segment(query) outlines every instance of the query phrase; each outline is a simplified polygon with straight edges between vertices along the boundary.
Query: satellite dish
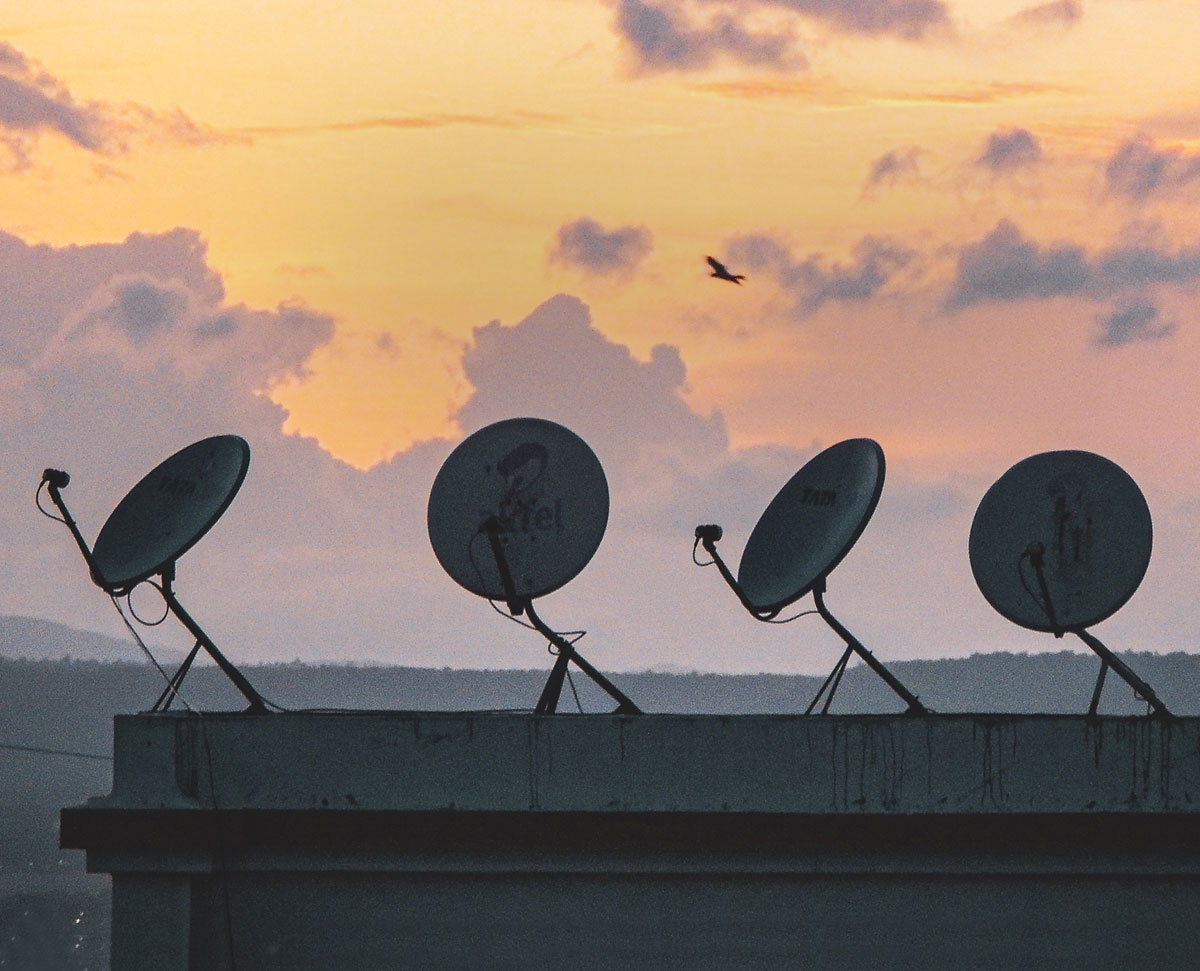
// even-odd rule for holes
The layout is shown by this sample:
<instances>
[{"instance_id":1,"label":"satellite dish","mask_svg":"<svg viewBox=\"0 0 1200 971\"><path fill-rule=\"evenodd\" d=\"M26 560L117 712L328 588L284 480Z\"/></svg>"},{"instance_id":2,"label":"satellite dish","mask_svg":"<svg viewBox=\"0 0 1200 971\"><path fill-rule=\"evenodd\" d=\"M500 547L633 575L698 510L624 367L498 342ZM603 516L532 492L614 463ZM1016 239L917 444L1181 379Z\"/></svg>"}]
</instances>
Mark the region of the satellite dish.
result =
<instances>
[{"instance_id":1,"label":"satellite dish","mask_svg":"<svg viewBox=\"0 0 1200 971\"><path fill-rule=\"evenodd\" d=\"M266 712L265 701L182 607L173 590L176 561L202 538L228 508L246 476L250 455L248 444L239 436L223 435L195 442L166 459L133 487L108 518L91 550L60 495L71 479L67 473L47 468L41 480L64 519L89 567L94 582L113 597L128 595L135 586L157 575L160 582L156 584L168 609L196 639L195 645L151 710L168 709L199 650L203 647L249 702L249 711Z\"/></svg>"},{"instance_id":2,"label":"satellite dish","mask_svg":"<svg viewBox=\"0 0 1200 971\"><path fill-rule=\"evenodd\" d=\"M536 707L537 714L553 714L571 661L618 702L618 713L638 713L640 709L579 654L572 643L545 625L533 608L532 601L563 586L582 571L598 548L608 522L609 494L602 466L590 447L574 432L549 420L515 417L482 428L461 442L445 461L432 486L427 511L428 532L435 555L450 577L470 592L491 600L503 600L514 617L524 613L532 625L557 648L558 658Z\"/></svg>"},{"instance_id":3,"label":"satellite dish","mask_svg":"<svg viewBox=\"0 0 1200 971\"><path fill-rule=\"evenodd\" d=\"M1109 617L1129 600L1145 575L1151 555L1152 523L1148 505L1139 487L1123 469L1104 457L1085 451L1050 451L1027 458L1013 466L991 486L980 503L970 530L969 558L976 581L986 600L1008 620L1035 631L1054 632L1090 627ZM1040 555L1049 600L1043 595L1032 559Z\"/></svg>"},{"instance_id":4,"label":"satellite dish","mask_svg":"<svg viewBox=\"0 0 1200 971\"><path fill-rule=\"evenodd\" d=\"M488 425L461 442L442 465L430 492L427 521L430 540L440 564L455 581L474 594L496 600L509 600L512 592L524 600L544 596L569 582L586 566L600 545L607 523L609 507L608 487L602 466L592 450L579 436L555 422L534 418L515 418ZM507 588L482 526L493 518L514 589Z\"/></svg>"},{"instance_id":5,"label":"satellite dish","mask_svg":"<svg viewBox=\"0 0 1200 971\"><path fill-rule=\"evenodd\" d=\"M109 592L122 592L161 572L203 537L229 506L245 478L250 458L249 446L241 437L225 434L197 442L172 455L136 484L111 514L99 534L92 551L93 561Z\"/></svg>"},{"instance_id":6,"label":"satellite dish","mask_svg":"<svg viewBox=\"0 0 1200 971\"><path fill-rule=\"evenodd\" d=\"M1074 633L1103 659L1089 714L1095 715L1107 669L1111 667L1161 714L1169 714L1152 690L1086 629L1108 618L1125 604L1140 585L1149 564L1152 544L1152 522L1147 502L1134 480L1111 460L1087 451L1065 450L1040 453L1016 463L989 488L976 511L969 537L969 558L976 582L984 597L1002 616L1024 628L1056 634Z\"/></svg>"},{"instance_id":7,"label":"satellite dish","mask_svg":"<svg viewBox=\"0 0 1200 971\"><path fill-rule=\"evenodd\" d=\"M739 567L738 582L749 601L762 611L774 613L808 593L819 580L829 574L841 561L861 535L876 508L882 491L885 467L883 450L871 439L851 439L827 448L804 465L782 488L763 513L747 541Z\"/></svg>"},{"instance_id":8,"label":"satellite dish","mask_svg":"<svg viewBox=\"0 0 1200 971\"><path fill-rule=\"evenodd\" d=\"M884 453L879 445L871 439L851 439L829 447L805 464L782 488L763 513L745 546L736 581L715 549L723 530L714 524L696 527L696 546L703 544L723 577L756 620L772 621L782 609L812 591L817 612L846 643L847 649L807 709L810 714L825 696L822 714L827 712L852 653L858 654L905 702L910 713L925 714L927 709L856 638L831 615L823 601L827 578L858 540L874 512L882 492L885 470Z\"/></svg>"}]
</instances>

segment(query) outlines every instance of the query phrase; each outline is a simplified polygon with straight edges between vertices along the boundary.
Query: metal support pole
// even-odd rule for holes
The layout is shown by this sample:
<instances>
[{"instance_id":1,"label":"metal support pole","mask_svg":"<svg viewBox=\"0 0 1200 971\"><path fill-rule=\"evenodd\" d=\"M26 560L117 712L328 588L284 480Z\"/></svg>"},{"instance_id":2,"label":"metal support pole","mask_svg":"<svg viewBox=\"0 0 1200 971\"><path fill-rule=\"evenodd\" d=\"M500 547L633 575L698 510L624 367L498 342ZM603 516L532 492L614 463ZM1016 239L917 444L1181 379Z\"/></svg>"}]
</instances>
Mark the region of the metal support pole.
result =
<instances>
[{"instance_id":1,"label":"metal support pole","mask_svg":"<svg viewBox=\"0 0 1200 971\"><path fill-rule=\"evenodd\" d=\"M847 647L843 654L822 685L805 711L805 715L810 715L832 683L829 695L822 709L822 714L827 713L832 700L833 695L836 691L847 663L852 652L852 648Z\"/></svg>"},{"instance_id":2,"label":"metal support pole","mask_svg":"<svg viewBox=\"0 0 1200 971\"><path fill-rule=\"evenodd\" d=\"M499 525L496 517L489 517L483 526L496 562L510 613L515 616L524 613L536 630L560 651L535 709L536 715L555 714L569 663L573 662L618 703L617 714L641 714L641 710L626 696L576 651L571 643L547 626L534 611L531 599L518 597L499 537Z\"/></svg>"},{"instance_id":3,"label":"metal support pole","mask_svg":"<svg viewBox=\"0 0 1200 971\"><path fill-rule=\"evenodd\" d=\"M92 553L61 496L61 488L65 487L70 478L67 473L47 468L43 474L43 479L47 484L47 491L51 500L61 513L64 521L76 542L89 569L90 576L94 583L104 589L108 588L95 563Z\"/></svg>"},{"instance_id":4,"label":"metal support pole","mask_svg":"<svg viewBox=\"0 0 1200 971\"><path fill-rule=\"evenodd\" d=\"M716 548L714 539L709 535L698 536L701 544L716 565L720 574L737 596L742 605L757 619L761 620L773 618L778 611L764 611L763 608L750 602L734 576L718 553Z\"/></svg>"},{"instance_id":5,"label":"metal support pole","mask_svg":"<svg viewBox=\"0 0 1200 971\"><path fill-rule=\"evenodd\" d=\"M1156 715L1171 717L1171 713L1157 697L1152 688L1142 680L1109 649L1100 641L1084 629L1072 631L1091 649L1101 658L1104 665L1112 668L1138 695L1149 703ZM1095 714L1103 679L1104 671L1102 667L1101 677L1095 690L1090 714Z\"/></svg>"},{"instance_id":6,"label":"metal support pole","mask_svg":"<svg viewBox=\"0 0 1200 971\"><path fill-rule=\"evenodd\" d=\"M160 710L168 710L201 646L201 642L197 640L194 646L169 681L168 687L163 690L153 707L151 709L151 713Z\"/></svg>"},{"instance_id":7,"label":"metal support pole","mask_svg":"<svg viewBox=\"0 0 1200 971\"><path fill-rule=\"evenodd\" d=\"M249 703L248 713L267 713L265 701L242 674L219 650L207 635L183 608L172 590L170 574L174 569L170 567L163 574L161 592L167 607L205 650L223 672L237 688Z\"/></svg>"},{"instance_id":8,"label":"metal support pole","mask_svg":"<svg viewBox=\"0 0 1200 971\"><path fill-rule=\"evenodd\" d=\"M570 657L568 653L560 650L548 679L539 698L535 711L537 715L555 714L565 678L568 672Z\"/></svg>"},{"instance_id":9,"label":"metal support pole","mask_svg":"<svg viewBox=\"0 0 1200 971\"><path fill-rule=\"evenodd\" d=\"M530 601L526 601L523 606L527 617L537 630L559 649L560 654L537 708L537 714L553 714L568 662L572 662L618 703L617 714L642 714L640 708L579 654L571 643L547 626L534 611ZM548 695L551 691L551 684L559 670L557 687L551 699ZM547 708L543 711L543 702L547 702Z\"/></svg>"},{"instance_id":10,"label":"metal support pole","mask_svg":"<svg viewBox=\"0 0 1200 971\"><path fill-rule=\"evenodd\" d=\"M1088 713L1088 717L1093 717L1097 714L1098 708L1107 672L1109 668L1108 662L1103 659L1095 685Z\"/></svg>"},{"instance_id":11,"label":"metal support pole","mask_svg":"<svg viewBox=\"0 0 1200 971\"><path fill-rule=\"evenodd\" d=\"M825 579L821 578L813 588L815 606L823 619L843 640L878 676L882 678L907 705L907 714L929 714L924 705L895 678L882 663L843 626L833 617L824 604Z\"/></svg>"}]
</instances>

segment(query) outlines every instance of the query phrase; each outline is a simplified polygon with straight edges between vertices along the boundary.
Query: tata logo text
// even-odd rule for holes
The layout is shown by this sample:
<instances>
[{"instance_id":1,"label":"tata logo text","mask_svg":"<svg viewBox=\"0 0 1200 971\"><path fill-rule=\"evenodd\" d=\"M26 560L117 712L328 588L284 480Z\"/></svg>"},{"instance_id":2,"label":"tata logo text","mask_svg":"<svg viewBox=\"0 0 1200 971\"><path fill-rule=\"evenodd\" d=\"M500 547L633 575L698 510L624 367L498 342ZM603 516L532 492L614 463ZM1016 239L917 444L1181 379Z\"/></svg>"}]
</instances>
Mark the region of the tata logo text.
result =
<instances>
[{"instance_id":1,"label":"tata logo text","mask_svg":"<svg viewBox=\"0 0 1200 971\"><path fill-rule=\"evenodd\" d=\"M835 506L837 494L835 490L817 489L806 487L803 492L800 498L800 504L803 505L826 507Z\"/></svg>"}]
</instances>

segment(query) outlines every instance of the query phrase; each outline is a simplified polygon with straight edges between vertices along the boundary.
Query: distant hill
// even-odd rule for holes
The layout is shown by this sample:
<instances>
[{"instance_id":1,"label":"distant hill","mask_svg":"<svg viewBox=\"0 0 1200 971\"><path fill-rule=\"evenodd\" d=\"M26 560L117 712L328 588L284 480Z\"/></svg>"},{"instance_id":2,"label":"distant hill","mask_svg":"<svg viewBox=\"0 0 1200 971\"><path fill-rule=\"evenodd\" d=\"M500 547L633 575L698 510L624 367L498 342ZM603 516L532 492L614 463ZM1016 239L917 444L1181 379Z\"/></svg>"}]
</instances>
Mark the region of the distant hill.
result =
<instances>
[{"instance_id":1,"label":"distant hill","mask_svg":"<svg viewBox=\"0 0 1200 971\"><path fill-rule=\"evenodd\" d=\"M136 660L138 651L131 640L111 637L38 618L0 615L0 658L40 660L91 660L109 662ZM183 659L179 652L165 649L166 657Z\"/></svg>"},{"instance_id":2,"label":"distant hill","mask_svg":"<svg viewBox=\"0 0 1200 971\"><path fill-rule=\"evenodd\" d=\"M0 691L0 727L19 711L35 716L29 705L39 698L51 707L65 706L105 721L110 714L147 708L162 688L160 675L144 663L133 642L30 617L0 615L0 661L75 662L5 666ZM474 670L293 663L243 667L244 672L265 696L286 708L371 708L402 710L472 710L533 707L547 675L547 670ZM992 653L954 659L890 662L888 668L935 712L1084 712L1100 665L1097 657L1084 649L1035 654ZM634 673L608 673L647 712L714 713L801 713L822 681L821 677L773 674L730 675L658 670ZM1200 655L1177 653L1122 655L1176 714L1200 714ZM889 712L903 708L883 682L859 664L850 665L831 711L838 713ZM206 664L191 671L182 692L191 704L202 709L239 709L244 702L217 669ZM1111 714L1137 714L1146 710L1122 681L1110 673L1101 712ZM585 711L606 711L612 703L577 671L573 681ZM183 658L179 652L154 646L155 655L171 668ZM561 709L576 707L570 684L564 686Z\"/></svg>"}]
</instances>

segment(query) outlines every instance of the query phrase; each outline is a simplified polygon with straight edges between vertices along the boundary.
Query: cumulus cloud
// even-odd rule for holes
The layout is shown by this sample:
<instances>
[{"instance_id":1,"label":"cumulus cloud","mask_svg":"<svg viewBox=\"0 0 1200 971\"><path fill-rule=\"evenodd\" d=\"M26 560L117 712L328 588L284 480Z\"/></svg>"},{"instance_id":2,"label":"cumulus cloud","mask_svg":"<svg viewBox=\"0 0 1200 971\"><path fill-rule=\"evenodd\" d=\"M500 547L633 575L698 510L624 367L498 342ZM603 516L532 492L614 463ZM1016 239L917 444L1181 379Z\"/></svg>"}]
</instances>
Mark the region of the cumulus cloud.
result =
<instances>
[{"instance_id":1,"label":"cumulus cloud","mask_svg":"<svg viewBox=\"0 0 1200 971\"><path fill-rule=\"evenodd\" d=\"M1131 343L1154 341L1170 336L1176 329L1176 322L1161 319L1159 310L1154 304L1143 301L1135 301L1097 318L1098 328L1096 343L1104 347L1120 347Z\"/></svg>"},{"instance_id":2,"label":"cumulus cloud","mask_svg":"<svg viewBox=\"0 0 1200 971\"><path fill-rule=\"evenodd\" d=\"M990 134L987 139L983 151L975 160L976 165L994 173L1010 173L1037 163L1042 160L1043 154L1040 144L1036 137L1026 129L1017 127L999 130Z\"/></svg>"},{"instance_id":3,"label":"cumulus cloud","mask_svg":"<svg viewBox=\"0 0 1200 971\"><path fill-rule=\"evenodd\" d=\"M1061 241L1042 246L1024 236L1014 224L1004 219L981 240L963 247L958 254L956 272L947 301L952 309L985 302L1077 296L1101 299L1159 284L1188 284L1200 279L1200 246L1185 246L1173 251L1140 244L1119 244L1091 254L1080 244Z\"/></svg>"},{"instance_id":4,"label":"cumulus cloud","mask_svg":"<svg viewBox=\"0 0 1200 971\"><path fill-rule=\"evenodd\" d=\"M227 141L231 138L195 121L178 109L159 111L137 104L118 105L95 100L81 101L74 96L64 82L45 71L40 65L10 44L0 42L0 142L8 150L11 169L22 170L31 166L34 143L41 134L56 134L89 153L107 156L128 152L131 138L140 137L193 145Z\"/></svg>"},{"instance_id":5,"label":"cumulus cloud","mask_svg":"<svg viewBox=\"0 0 1200 971\"><path fill-rule=\"evenodd\" d=\"M1141 202L1153 196L1177 191L1200 178L1200 153L1190 152L1174 147L1159 147L1151 140L1144 137L1138 137L1126 141L1117 148L1106 164L1105 177L1110 193Z\"/></svg>"},{"instance_id":6,"label":"cumulus cloud","mask_svg":"<svg viewBox=\"0 0 1200 971\"><path fill-rule=\"evenodd\" d=\"M465 431L517 414L534 415L561 422L581 434L619 474L634 473L650 461L705 466L723 456L729 444L721 415L702 416L693 412L683 398L687 371L676 347L663 344L653 347L649 362L635 359L628 347L610 341L593 326L588 308L576 298L561 294L543 303L516 326L505 326L497 320L476 329L461 364L474 390L455 416Z\"/></svg>"},{"instance_id":7,"label":"cumulus cloud","mask_svg":"<svg viewBox=\"0 0 1200 971\"><path fill-rule=\"evenodd\" d=\"M794 298L792 313L795 318L808 317L829 302L862 302L877 296L900 272L914 262L917 253L892 239L873 236L864 237L854 246L850 263L831 260L822 254L811 254L799 260L794 259L786 245L774 237L759 234L740 237L730 243L730 256L752 270L770 272L782 288Z\"/></svg>"},{"instance_id":8,"label":"cumulus cloud","mask_svg":"<svg viewBox=\"0 0 1200 971\"><path fill-rule=\"evenodd\" d=\"M796 49L794 24L801 22L816 24L836 32L864 36L890 36L916 42L934 30L950 25L947 5L940 0L756 0L744 4L723 0L616 0L615 30L633 56L637 67L646 70L693 70L705 68L722 58L747 66L784 70L806 69L808 60ZM758 25L763 15L786 21L783 27L766 28Z\"/></svg>"},{"instance_id":9,"label":"cumulus cloud","mask_svg":"<svg viewBox=\"0 0 1200 971\"><path fill-rule=\"evenodd\" d=\"M75 330L76 336L99 330L108 330L116 333L139 345L171 329L187 315L189 300L187 292L183 287L171 284L161 285L151 278L139 276L112 281L100 302L101 306L85 315Z\"/></svg>"},{"instance_id":10,"label":"cumulus cloud","mask_svg":"<svg viewBox=\"0 0 1200 971\"><path fill-rule=\"evenodd\" d=\"M864 196L881 187L893 187L903 182L919 181L919 160L923 150L916 146L906 146L890 150L871 162L863 187Z\"/></svg>"},{"instance_id":11,"label":"cumulus cloud","mask_svg":"<svg viewBox=\"0 0 1200 971\"><path fill-rule=\"evenodd\" d=\"M133 234L121 243L56 248L46 245L31 246L12 234L0 232L0 291L5 295L0 315L0 361L24 367L46 346L68 318L87 308L100 292L118 278L140 276L179 285L203 305L218 305L225 296L222 278L206 265L206 245L197 232L182 228L159 234Z\"/></svg>"},{"instance_id":12,"label":"cumulus cloud","mask_svg":"<svg viewBox=\"0 0 1200 971\"><path fill-rule=\"evenodd\" d=\"M221 277L208 266L205 243L193 230L178 229L162 234L133 234L122 243L69 247L29 246L10 234L0 237L0 286L7 298L0 309L0 365L24 375L22 396L8 402L3 412L18 423L23 414L33 425L12 430L15 438L61 443L72 433L78 440L71 448L107 437L98 430L124 425L154 443L182 432L249 423L268 435L277 434L285 416L264 394L276 381L302 374L312 353L332 338L333 319L298 304L263 310L226 302Z\"/></svg>"},{"instance_id":13,"label":"cumulus cloud","mask_svg":"<svg viewBox=\"0 0 1200 971\"><path fill-rule=\"evenodd\" d=\"M550 255L551 261L575 268L596 276L629 276L651 251L653 244L652 235L646 227L629 225L607 230L597 221L584 217L559 227Z\"/></svg>"}]
</instances>

